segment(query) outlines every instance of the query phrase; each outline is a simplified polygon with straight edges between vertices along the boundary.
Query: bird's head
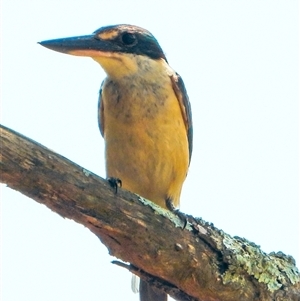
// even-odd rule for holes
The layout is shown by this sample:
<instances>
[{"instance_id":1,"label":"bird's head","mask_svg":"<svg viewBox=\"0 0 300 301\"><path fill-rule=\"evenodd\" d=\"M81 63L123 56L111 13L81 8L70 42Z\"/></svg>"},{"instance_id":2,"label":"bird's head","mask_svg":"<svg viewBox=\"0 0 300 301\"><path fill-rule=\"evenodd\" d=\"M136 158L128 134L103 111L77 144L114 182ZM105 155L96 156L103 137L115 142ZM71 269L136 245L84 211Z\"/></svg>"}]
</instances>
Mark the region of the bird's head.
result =
<instances>
[{"instance_id":1,"label":"bird's head","mask_svg":"<svg viewBox=\"0 0 300 301\"><path fill-rule=\"evenodd\" d=\"M166 58L159 44L153 35L148 31L137 26L121 24L121 25L106 26L96 30L93 34L89 35L49 40L38 42L43 46L58 52L79 56L91 57L100 64L109 76L114 77L120 77L132 74L139 71L140 65L149 60L164 60L166 63ZM147 68L147 65L142 68Z\"/></svg>"}]
</instances>

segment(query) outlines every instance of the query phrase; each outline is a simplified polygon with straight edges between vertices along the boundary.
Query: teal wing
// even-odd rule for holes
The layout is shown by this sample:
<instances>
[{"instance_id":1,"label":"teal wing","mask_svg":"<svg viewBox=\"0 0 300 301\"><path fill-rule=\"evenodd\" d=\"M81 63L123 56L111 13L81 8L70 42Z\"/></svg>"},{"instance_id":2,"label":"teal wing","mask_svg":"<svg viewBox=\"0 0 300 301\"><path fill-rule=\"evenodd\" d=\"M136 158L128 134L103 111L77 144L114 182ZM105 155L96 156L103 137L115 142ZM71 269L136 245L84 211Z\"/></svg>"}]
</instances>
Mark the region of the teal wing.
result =
<instances>
[{"instance_id":1,"label":"teal wing","mask_svg":"<svg viewBox=\"0 0 300 301\"><path fill-rule=\"evenodd\" d=\"M183 117L186 127L187 131L187 135L189 146L189 162L191 162L192 151L193 147L193 135L192 116L191 107L185 86L183 81L179 74L175 73L177 74L172 75L171 78L173 89L176 95L179 102Z\"/></svg>"},{"instance_id":2,"label":"teal wing","mask_svg":"<svg viewBox=\"0 0 300 301\"><path fill-rule=\"evenodd\" d=\"M102 89L104 82L104 80L101 85L99 93L98 106L98 123L101 135L104 137L104 109L102 97Z\"/></svg>"}]
</instances>

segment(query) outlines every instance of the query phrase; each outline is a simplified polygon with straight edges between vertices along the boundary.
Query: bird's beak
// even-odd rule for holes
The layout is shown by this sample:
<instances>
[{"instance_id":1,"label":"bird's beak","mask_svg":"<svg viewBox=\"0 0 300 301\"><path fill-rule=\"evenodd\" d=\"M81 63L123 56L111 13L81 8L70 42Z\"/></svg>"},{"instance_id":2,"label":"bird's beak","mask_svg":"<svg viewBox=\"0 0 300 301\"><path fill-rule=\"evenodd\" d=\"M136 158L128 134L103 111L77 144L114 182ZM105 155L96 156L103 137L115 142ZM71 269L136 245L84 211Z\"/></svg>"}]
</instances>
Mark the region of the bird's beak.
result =
<instances>
[{"instance_id":1,"label":"bird's beak","mask_svg":"<svg viewBox=\"0 0 300 301\"><path fill-rule=\"evenodd\" d=\"M81 36L65 38L50 40L39 42L39 44L45 47L58 52L74 55L81 56L86 56L90 57L102 55L106 54L107 56L112 50L112 45L107 41L99 39L96 35L86 35L85 36Z\"/></svg>"},{"instance_id":2,"label":"bird's beak","mask_svg":"<svg viewBox=\"0 0 300 301\"><path fill-rule=\"evenodd\" d=\"M97 33L91 35L72 37L50 40L39 42L40 45L55 51L72 55L79 56L90 57L102 66L106 73L113 77L121 77L130 73L128 72L135 73L138 68L136 62L129 56L123 53L121 47L111 39L103 37L104 38L98 37Z\"/></svg>"}]
</instances>

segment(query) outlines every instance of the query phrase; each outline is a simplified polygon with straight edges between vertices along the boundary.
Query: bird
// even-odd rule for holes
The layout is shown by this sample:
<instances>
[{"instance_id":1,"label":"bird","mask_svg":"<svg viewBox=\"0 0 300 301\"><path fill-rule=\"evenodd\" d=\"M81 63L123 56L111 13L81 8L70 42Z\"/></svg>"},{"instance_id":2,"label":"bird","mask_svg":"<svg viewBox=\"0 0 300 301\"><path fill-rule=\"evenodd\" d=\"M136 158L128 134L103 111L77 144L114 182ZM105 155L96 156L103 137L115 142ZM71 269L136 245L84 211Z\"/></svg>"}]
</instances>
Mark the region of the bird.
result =
<instances>
[{"instance_id":1,"label":"bird","mask_svg":"<svg viewBox=\"0 0 300 301\"><path fill-rule=\"evenodd\" d=\"M187 175L191 159L193 144L193 132L191 106L183 80L178 73L171 68L163 51L155 37L147 30L138 26L127 24L118 24L101 27L89 35L70 37L38 42L43 46L55 51L72 55L88 57L99 63L106 73L106 77L101 85L98 104L98 118L100 131L105 141L105 155L106 175L109 180L115 180L115 185L121 184L123 188L140 195L164 208L174 211L179 206L182 187ZM167 294L141 279L139 288L141 301L167 301Z\"/></svg>"}]
</instances>

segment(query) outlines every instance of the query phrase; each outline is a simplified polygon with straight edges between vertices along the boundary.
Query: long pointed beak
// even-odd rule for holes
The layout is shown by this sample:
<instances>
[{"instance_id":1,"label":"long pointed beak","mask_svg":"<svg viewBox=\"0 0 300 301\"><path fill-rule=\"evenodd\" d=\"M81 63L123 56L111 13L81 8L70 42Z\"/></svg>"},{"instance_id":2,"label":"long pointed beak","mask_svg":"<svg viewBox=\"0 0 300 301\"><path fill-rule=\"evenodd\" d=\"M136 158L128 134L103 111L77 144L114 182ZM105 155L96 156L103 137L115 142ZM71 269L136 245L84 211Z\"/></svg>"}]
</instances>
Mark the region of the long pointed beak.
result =
<instances>
[{"instance_id":1,"label":"long pointed beak","mask_svg":"<svg viewBox=\"0 0 300 301\"><path fill-rule=\"evenodd\" d=\"M115 50L112 44L108 41L102 40L98 38L94 35L87 35L85 36L81 36L65 38L50 40L39 42L39 44L45 47L58 52L74 55L81 56L95 56Z\"/></svg>"}]
</instances>

